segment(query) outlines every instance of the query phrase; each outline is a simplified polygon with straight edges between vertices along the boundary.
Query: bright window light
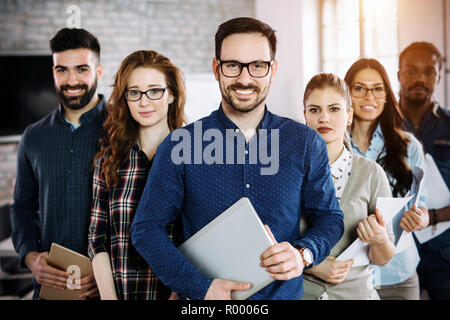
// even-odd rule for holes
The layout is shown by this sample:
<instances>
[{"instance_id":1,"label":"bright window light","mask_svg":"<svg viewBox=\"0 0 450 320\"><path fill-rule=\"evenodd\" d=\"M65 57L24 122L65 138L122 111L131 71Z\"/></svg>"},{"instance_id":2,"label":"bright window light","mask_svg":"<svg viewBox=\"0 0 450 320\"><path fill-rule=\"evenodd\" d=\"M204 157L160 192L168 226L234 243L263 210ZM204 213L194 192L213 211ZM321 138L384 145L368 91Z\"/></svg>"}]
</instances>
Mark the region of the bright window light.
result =
<instances>
[{"instance_id":1,"label":"bright window light","mask_svg":"<svg viewBox=\"0 0 450 320\"><path fill-rule=\"evenodd\" d=\"M375 58L385 67L389 75L394 91L397 92L399 87L396 76L398 67L398 43L397 20L397 0L321 0L321 42L322 71L334 73L343 78L346 72L353 62L360 58Z\"/></svg>"}]
</instances>

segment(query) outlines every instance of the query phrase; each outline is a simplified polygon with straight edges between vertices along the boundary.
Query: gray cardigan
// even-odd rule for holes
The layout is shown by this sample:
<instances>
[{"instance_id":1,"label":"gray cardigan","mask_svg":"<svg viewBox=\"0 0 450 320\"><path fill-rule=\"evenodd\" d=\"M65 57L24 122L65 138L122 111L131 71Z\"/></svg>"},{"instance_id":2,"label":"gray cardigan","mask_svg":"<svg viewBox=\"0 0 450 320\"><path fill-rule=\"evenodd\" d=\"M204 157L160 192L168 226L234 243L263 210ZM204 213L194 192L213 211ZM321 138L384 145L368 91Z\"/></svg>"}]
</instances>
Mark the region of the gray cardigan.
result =
<instances>
[{"instance_id":1,"label":"gray cardigan","mask_svg":"<svg viewBox=\"0 0 450 320\"><path fill-rule=\"evenodd\" d=\"M377 197L391 197L391 193L387 177L381 166L374 161L352 154L352 163L351 174L344 189L340 203L340 207L344 214L344 233L340 240L333 248L330 253L331 256L337 257L351 244L357 239L356 227L359 222L375 211ZM318 299L324 292L331 299L362 299L377 298L376 292L372 285L372 271L370 265L362 266L352 267L343 282L339 284L334 284L328 283L310 274L304 274L304 294L302 299L306 300L313 299ZM395 241L392 229L392 222L387 225L388 235L391 241Z\"/></svg>"}]
</instances>

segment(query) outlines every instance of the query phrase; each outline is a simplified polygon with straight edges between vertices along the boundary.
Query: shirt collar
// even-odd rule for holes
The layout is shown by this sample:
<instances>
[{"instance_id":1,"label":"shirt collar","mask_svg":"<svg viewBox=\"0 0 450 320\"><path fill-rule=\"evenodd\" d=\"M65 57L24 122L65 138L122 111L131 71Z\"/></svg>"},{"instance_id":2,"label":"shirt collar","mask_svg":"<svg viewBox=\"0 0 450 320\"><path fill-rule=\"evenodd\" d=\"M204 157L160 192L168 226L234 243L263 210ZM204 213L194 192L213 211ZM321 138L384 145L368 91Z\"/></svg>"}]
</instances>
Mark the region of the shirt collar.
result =
<instances>
[{"instance_id":1,"label":"shirt collar","mask_svg":"<svg viewBox=\"0 0 450 320\"><path fill-rule=\"evenodd\" d=\"M437 118L439 118L438 111L439 104L435 101L434 102L433 100L432 105L430 109L430 113L436 117Z\"/></svg>"},{"instance_id":2,"label":"shirt collar","mask_svg":"<svg viewBox=\"0 0 450 320\"><path fill-rule=\"evenodd\" d=\"M439 105L437 101L433 99L430 109L426 112L423 118L424 119L429 115L433 116L436 118L440 118L439 114L438 113ZM414 126L411 120L406 114L404 111L405 117L405 122L408 123L409 129L411 128L415 130Z\"/></svg>"},{"instance_id":3,"label":"shirt collar","mask_svg":"<svg viewBox=\"0 0 450 320\"><path fill-rule=\"evenodd\" d=\"M80 118L80 124L83 125L87 124L96 119L99 114L102 113L105 108L105 100L103 95L99 94L98 96L100 100L100 101L95 107L88 111L82 114ZM60 101L58 108L58 117L61 122L67 124L65 117L65 110Z\"/></svg>"},{"instance_id":4,"label":"shirt collar","mask_svg":"<svg viewBox=\"0 0 450 320\"><path fill-rule=\"evenodd\" d=\"M378 123L374 133L372 139L376 138L380 138L384 140L384 139L380 123Z\"/></svg>"},{"instance_id":5,"label":"shirt collar","mask_svg":"<svg viewBox=\"0 0 450 320\"><path fill-rule=\"evenodd\" d=\"M140 145L138 140L136 140L132 146L132 148L134 151L139 152L141 150Z\"/></svg>"},{"instance_id":6,"label":"shirt collar","mask_svg":"<svg viewBox=\"0 0 450 320\"><path fill-rule=\"evenodd\" d=\"M344 146L343 151L336 161L335 161L330 165L330 169L332 176L336 179L340 179L345 171L346 166L347 166L351 163L350 160L352 156L351 152L345 147Z\"/></svg>"},{"instance_id":7,"label":"shirt collar","mask_svg":"<svg viewBox=\"0 0 450 320\"><path fill-rule=\"evenodd\" d=\"M233 130L238 128L236 124L229 119L225 114L223 110L222 103L221 103L219 108L218 111L218 117L219 121L225 129L233 129ZM268 110L267 106L265 105L264 109L265 107L264 115L261 121L258 126L258 130L261 129L268 129L272 115Z\"/></svg>"},{"instance_id":8,"label":"shirt collar","mask_svg":"<svg viewBox=\"0 0 450 320\"><path fill-rule=\"evenodd\" d=\"M144 159L145 159L147 163L152 163L153 159L149 160L147 157L147 156L143 150L142 150L138 140L136 140L133 144L131 148L132 156L134 158L136 158L140 156Z\"/></svg>"},{"instance_id":9,"label":"shirt collar","mask_svg":"<svg viewBox=\"0 0 450 320\"><path fill-rule=\"evenodd\" d=\"M355 150L360 154L366 157L368 151L369 152L381 152L384 147L384 138L380 123L378 123L370 142L368 150L364 153L360 150L357 144L351 139L351 145L354 152L355 152ZM350 137L352 138L352 135L350 131Z\"/></svg>"}]
</instances>

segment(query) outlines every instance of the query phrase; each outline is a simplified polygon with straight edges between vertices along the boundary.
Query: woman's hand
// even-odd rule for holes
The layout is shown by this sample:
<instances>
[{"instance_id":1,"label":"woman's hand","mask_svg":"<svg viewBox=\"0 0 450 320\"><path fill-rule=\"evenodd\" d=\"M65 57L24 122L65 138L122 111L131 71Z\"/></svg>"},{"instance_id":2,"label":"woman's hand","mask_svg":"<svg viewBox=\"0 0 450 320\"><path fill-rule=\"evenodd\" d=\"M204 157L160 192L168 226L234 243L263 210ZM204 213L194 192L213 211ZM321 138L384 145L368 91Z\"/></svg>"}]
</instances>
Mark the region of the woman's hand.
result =
<instances>
[{"instance_id":1,"label":"woman's hand","mask_svg":"<svg viewBox=\"0 0 450 320\"><path fill-rule=\"evenodd\" d=\"M386 223L382 215L377 208L375 210L375 214L372 214L362 220L359 223L357 227L357 234L361 241L371 244L376 244L378 245L387 243L389 240L386 229Z\"/></svg>"},{"instance_id":2,"label":"woman's hand","mask_svg":"<svg viewBox=\"0 0 450 320\"><path fill-rule=\"evenodd\" d=\"M364 219L358 224L357 233L361 241L368 243L370 246L368 255L371 262L377 265L384 265L391 260L395 253L395 246L389 239L386 228L386 223L382 215L377 208L375 210L375 214Z\"/></svg>"},{"instance_id":3,"label":"woman's hand","mask_svg":"<svg viewBox=\"0 0 450 320\"><path fill-rule=\"evenodd\" d=\"M347 274L350 270L353 263L353 259L348 260L344 261L336 261L334 256L329 256L321 263L303 272L306 273L311 274L325 281L330 283L337 284L343 282Z\"/></svg>"}]
</instances>

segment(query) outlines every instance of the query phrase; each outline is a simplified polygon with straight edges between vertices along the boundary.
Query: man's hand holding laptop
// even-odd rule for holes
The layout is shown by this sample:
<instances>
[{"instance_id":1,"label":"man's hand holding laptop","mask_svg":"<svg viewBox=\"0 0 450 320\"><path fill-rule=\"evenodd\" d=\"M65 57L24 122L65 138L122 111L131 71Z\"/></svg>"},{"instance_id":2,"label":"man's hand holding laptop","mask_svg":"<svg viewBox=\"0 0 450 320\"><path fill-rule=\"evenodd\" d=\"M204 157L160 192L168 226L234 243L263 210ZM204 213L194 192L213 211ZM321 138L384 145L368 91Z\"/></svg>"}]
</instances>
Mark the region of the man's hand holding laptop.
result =
<instances>
[{"instance_id":1,"label":"man's hand holding laptop","mask_svg":"<svg viewBox=\"0 0 450 320\"><path fill-rule=\"evenodd\" d=\"M299 276L303 273L304 265L303 260L299 251L288 242L278 243L276 240L269 227L266 224L265 227L274 244L262 253L260 258L261 260L260 266L265 268L268 273L276 280L289 280ZM231 300L231 291L235 290L244 291L251 289L251 284L249 283L218 279L214 279L205 296L205 300Z\"/></svg>"},{"instance_id":2,"label":"man's hand holding laptop","mask_svg":"<svg viewBox=\"0 0 450 320\"><path fill-rule=\"evenodd\" d=\"M289 280L299 276L302 274L304 267L303 260L299 251L288 242L277 243L277 242L268 225L264 226L275 244L262 253L261 258L261 266L266 268L266 271L276 280Z\"/></svg>"}]
</instances>

